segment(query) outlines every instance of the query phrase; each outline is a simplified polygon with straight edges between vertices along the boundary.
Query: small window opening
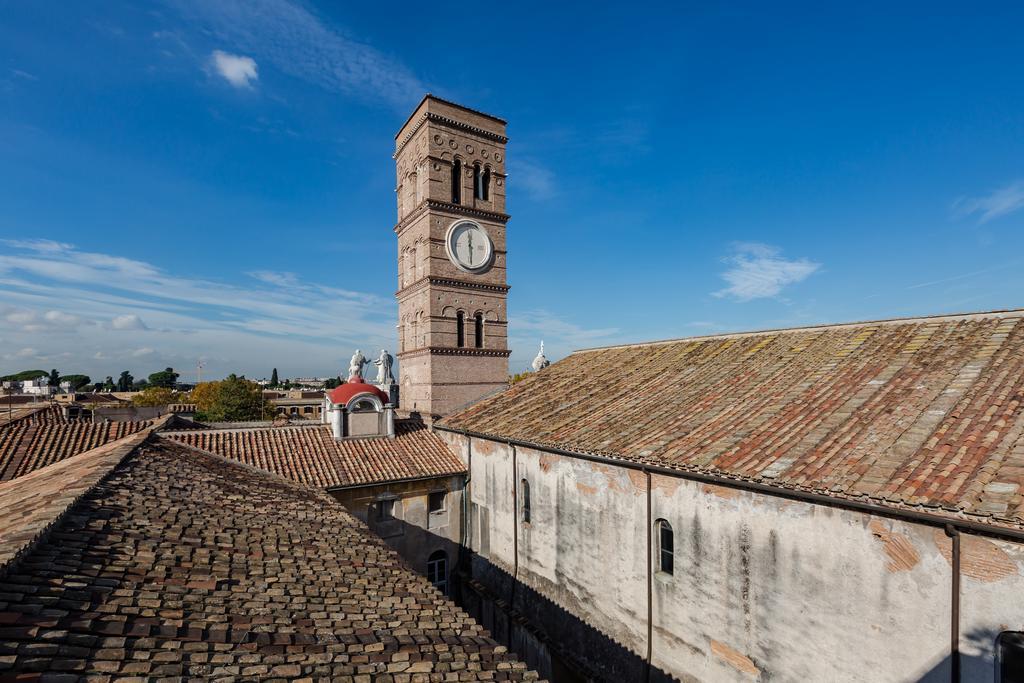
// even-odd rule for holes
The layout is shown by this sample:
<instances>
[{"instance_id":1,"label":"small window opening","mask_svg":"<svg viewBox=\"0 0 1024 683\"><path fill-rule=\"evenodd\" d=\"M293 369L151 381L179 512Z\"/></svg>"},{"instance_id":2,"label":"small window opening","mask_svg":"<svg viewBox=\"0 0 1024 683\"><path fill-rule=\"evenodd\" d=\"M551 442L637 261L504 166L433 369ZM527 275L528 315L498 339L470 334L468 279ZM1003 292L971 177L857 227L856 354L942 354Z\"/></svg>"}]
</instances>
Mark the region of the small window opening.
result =
<instances>
[{"instance_id":1,"label":"small window opening","mask_svg":"<svg viewBox=\"0 0 1024 683\"><path fill-rule=\"evenodd\" d=\"M456 316L457 338L457 346L461 348L465 346L465 312L459 311Z\"/></svg>"},{"instance_id":2,"label":"small window opening","mask_svg":"<svg viewBox=\"0 0 1024 683\"><path fill-rule=\"evenodd\" d=\"M663 573L670 575L674 574L674 534L671 526L665 519L658 519L656 524L658 547L658 570Z\"/></svg>"},{"instance_id":3,"label":"small window opening","mask_svg":"<svg viewBox=\"0 0 1024 683\"><path fill-rule=\"evenodd\" d=\"M1000 633L997 639L999 675L998 683L1019 683L1024 680L1024 632L1012 631L1005 631Z\"/></svg>"},{"instance_id":4,"label":"small window opening","mask_svg":"<svg viewBox=\"0 0 1024 683\"><path fill-rule=\"evenodd\" d=\"M476 313L474 320L474 344L476 348L483 348L483 313Z\"/></svg>"},{"instance_id":5,"label":"small window opening","mask_svg":"<svg viewBox=\"0 0 1024 683\"><path fill-rule=\"evenodd\" d=\"M353 404L349 409L350 412L377 412L377 407L373 401L366 399L360 399Z\"/></svg>"},{"instance_id":6,"label":"small window opening","mask_svg":"<svg viewBox=\"0 0 1024 683\"><path fill-rule=\"evenodd\" d=\"M395 519L395 499L385 499L377 502L377 521L387 521Z\"/></svg>"},{"instance_id":7,"label":"small window opening","mask_svg":"<svg viewBox=\"0 0 1024 683\"><path fill-rule=\"evenodd\" d=\"M447 555L444 551L439 550L431 554L428 559L427 566L427 577L429 582L442 593L447 595L448 586Z\"/></svg>"},{"instance_id":8,"label":"small window opening","mask_svg":"<svg viewBox=\"0 0 1024 683\"><path fill-rule=\"evenodd\" d=\"M525 478L521 480L522 512L522 521L525 523L531 523L531 502L530 487L528 482Z\"/></svg>"},{"instance_id":9,"label":"small window opening","mask_svg":"<svg viewBox=\"0 0 1024 683\"><path fill-rule=\"evenodd\" d=\"M446 491L437 491L435 492L430 492L428 498L428 511L430 514L441 513L445 510Z\"/></svg>"},{"instance_id":10,"label":"small window opening","mask_svg":"<svg viewBox=\"0 0 1024 683\"><path fill-rule=\"evenodd\" d=\"M452 176L451 180L452 184L452 201L455 205L461 203L462 164L461 160L456 159L453 164L452 171Z\"/></svg>"},{"instance_id":11,"label":"small window opening","mask_svg":"<svg viewBox=\"0 0 1024 683\"><path fill-rule=\"evenodd\" d=\"M483 178L480 165L479 163L475 163L473 168L474 188L474 198L480 200L484 199Z\"/></svg>"},{"instance_id":12,"label":"small window opening","mask_svg":"<svg viewBox=\"0 0 1024 683\"><path fill-rule=\"evenodd\" d=\"M486 168L483 174L482 189L482 199L486 201L489 200L489 189L491 176L491 172L489 168Z\"/></svg>"}]
</instances>

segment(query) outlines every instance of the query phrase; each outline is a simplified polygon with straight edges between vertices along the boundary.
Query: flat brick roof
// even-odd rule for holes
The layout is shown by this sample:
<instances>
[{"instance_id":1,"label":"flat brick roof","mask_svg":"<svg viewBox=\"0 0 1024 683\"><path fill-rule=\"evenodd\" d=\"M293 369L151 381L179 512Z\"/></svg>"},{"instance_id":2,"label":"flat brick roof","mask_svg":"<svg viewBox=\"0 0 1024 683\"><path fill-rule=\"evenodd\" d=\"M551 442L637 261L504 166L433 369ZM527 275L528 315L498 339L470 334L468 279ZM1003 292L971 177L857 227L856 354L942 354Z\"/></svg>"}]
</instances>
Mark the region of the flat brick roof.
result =
<instances>
[{"instance_id":1,"label":"flat brick roof","mask_svg":"<svg viewBox=\"0 0 1024 683\"><path fill-rule=\"evenodd\" d=\"M13 561L0 558L0 678L12 673L60 681L95 676L97 680L137 680L223 677L244 680L285 680L308 677L336 680L526 681L538 678L467 615L406 566L399 556L325 493L223 458L200 453L160 437L122 454L111 452L124 442L73 457L0 487L0 501L11 495L31 498L29 508L48 521ZM7 535L0 529L0 549Z\"/></svg>"}]
</instances>

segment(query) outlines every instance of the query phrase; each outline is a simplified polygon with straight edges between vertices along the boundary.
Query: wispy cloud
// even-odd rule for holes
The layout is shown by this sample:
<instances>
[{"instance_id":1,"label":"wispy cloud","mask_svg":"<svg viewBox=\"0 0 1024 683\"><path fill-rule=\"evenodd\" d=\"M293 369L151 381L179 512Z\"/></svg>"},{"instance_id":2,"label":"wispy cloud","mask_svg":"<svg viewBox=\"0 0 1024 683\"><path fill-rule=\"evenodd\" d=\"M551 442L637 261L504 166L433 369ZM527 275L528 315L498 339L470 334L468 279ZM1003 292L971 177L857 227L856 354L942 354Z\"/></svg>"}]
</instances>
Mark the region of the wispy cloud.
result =
<instances>
[{"instance_id":1,"label":"wispy cloud","mask_svg":"<svg viewBox=\"0 0 1024 683\"><path fill-rule=\"evenodd\" d=\"M954 215L961 218L977 215L979 224L983 224L995 219L1015 212L1024 208L1024 179L1018 179L985 195L976 197L961 197L954 202L952 207Z\"/></svg>"},{"instance_id":2,"label":"wispy cloud","mask_svg":"<svg viewBox=\"0 0 1024 683\"><path fill-rule=\"evenodd\" d=\"M251 89L254 82L258 80L258 69L255 60L250 57L232 54L219 50L214 50L211 56L211 63L216 72L236 88L245 89Z\"/></svg>"},{"instance_id":3,"label":"wispy cloud","mask_svg":"<svg viewBox=\"0 0 1024 683\"><path fill-rule=\"evenodd\" d=\"M538 163L529 160L517 159L509 162L510 182L523 189L531 199L543 201L554 197L556 193L555 177L552 171Z\"/></svg>"},{"instance_id":4,"label":"wispy cloud","mask_svg":"<svg viewBox=\"0 0 1024 683\"><path fill-rule=\"evenodd\" d=\"M733 253L723 261L730 266L721 276L729 286L712 294L717 297L728 297L741 302L762 298L777 297L785 287L802 281L820 269L821 265L805 258L795 259L784 258L777 247L758 243L739 243L734 246Z\"/></svg>"},{"instance_id":5,"label":"wispy cloud","mask_svg":"<svg viewBox=\"0 0 1024 683\"><path fill-rule=\"evenodd\" d=\"M248 284L179 276L144 261L82 250L67 244L43 240L8 240L0 258L0 333L6 349L33 348L35 357L56 357L71 350L67 363L77 371L107 375L143 360L147 366L193 367L198 357L206 358L207 377L220 372L259 372L264 364L272 362L282 369L293 365L293 374L335 372L354 347L394 347L394 301L302 279L292 274L262 272ZM7 360L14 366L14 353L7 353Z\"/></svg>"},{"instance_id":6,"label":"wispy cloud","mask_svg":"<svg viewBox=\"0 0 1024 683\"><path fill-rule=\"evenodd\" d=\"M510 362L510 370L514 372L522 371L537 353L540 342L544 340L546 356L553 361L558 359L577 349L615 343L621 340L621 330L615 327L597 328L585 328L553 312L542 309L534 309L517 314L509 320L510 348L514 349Z\"/></svg>"},{"instance_id":7,"label":"wispy cloud","mask_svg":"<svg viewBox=\"0 0 1024 683\"><path fill-rule=\"evenodd\" d=\"M189 18L197 21L224 43L245 52L285 73L332 91L360 96L369 100L380 100L405 108L424 92L425 88L408 67L374 47L347 36L327 24L305 7L289 0L219 0L213 3L206 0L168 0Z\"/></svg>"}]
</instances>

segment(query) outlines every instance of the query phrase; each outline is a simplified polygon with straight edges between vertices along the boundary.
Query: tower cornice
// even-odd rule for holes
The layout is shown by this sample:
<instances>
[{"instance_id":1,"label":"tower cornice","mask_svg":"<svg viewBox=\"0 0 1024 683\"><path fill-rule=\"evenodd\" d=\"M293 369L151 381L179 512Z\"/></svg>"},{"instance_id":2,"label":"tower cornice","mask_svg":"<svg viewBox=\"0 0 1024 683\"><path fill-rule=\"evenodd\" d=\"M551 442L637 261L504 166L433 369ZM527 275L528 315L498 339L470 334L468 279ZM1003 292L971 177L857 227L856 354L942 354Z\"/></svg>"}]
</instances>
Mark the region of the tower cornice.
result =
<instances>
[{"instance_id":1,"label":"tower cornice","mask_svg":"<svg viewBox=\"0 0 1024 683\"><path fill-rule=\"evenodd\" d=\"M398 359L411 358L424 355L470 356L483 357L509 357L512 351L508 349L494 349L459 347L450 347L430 346L416 349L395 354Z\"/></svg>"},{"instance_id":2,"label":"tower cornice","mask_svg":"<svg viewBox=\"0 0 1024 683\"><path fill-rule=\"evenodd\" d=\"M412 138L425 123L430 122L438 123L500 144L505 144L509 141L507 137L433 112L426 111L407 133L398 143L393 158L397 159Z\"/></svg>"},{"instance_id":3,"label":"tower cornice","mask_svg":"<svg viewBox=\"0 0 1024 683\"><path fill-rule=\"evenodd\" d=\"M452 287L499 293L506 293L512 288L508 284L495 284L452 278L442 278L430 276L426 276L395 292L396 298L401 299L424 288L432 286Z\"/></svg>"},{"instance_id":4,"label":"tower cornice","mask_svg":"<svg viewBox=\"0 0 1024 683\"><path fill-rule=\"evenodd\" d=\"M401 234L407 226L416 221L423 213L433 210L458 215L470 216L485 219L504 224L511 218L509 214L468 207L457 204L430 199L426 199L394 227L395 234Z\"/></svg>"}]
</instances>

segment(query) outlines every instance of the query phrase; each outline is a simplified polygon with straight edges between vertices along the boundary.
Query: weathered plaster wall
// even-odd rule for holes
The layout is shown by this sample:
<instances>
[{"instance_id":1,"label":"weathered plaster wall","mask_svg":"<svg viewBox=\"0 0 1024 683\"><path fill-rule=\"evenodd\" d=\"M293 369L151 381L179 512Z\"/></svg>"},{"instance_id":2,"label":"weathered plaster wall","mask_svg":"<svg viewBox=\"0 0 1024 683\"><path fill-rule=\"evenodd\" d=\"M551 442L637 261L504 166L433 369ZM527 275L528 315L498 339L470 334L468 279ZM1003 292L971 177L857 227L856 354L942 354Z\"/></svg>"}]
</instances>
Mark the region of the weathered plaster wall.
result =
<instances>
[{"instance_id":1,"label":"weathered plaster wall","mask_svg":"<svg viewBox=\"0 0 1024 683\"><path fill-rule=\"evenodd\" d=\"M651 583L652 681L670 676L680 681L856 681L946 683L951 677L952 539L937 527L656 474L650 474L650 522L647 517L647 475L637 470L473 438L470 493L473 510L471 534L474 578L547 633L550 647L581 658L599 673L614 670L623 653L597 646L574 631L591 627L639 657L646 657L647 581ZM961 533L961 682L996 682L995 639L1002 630L1024 630L1024 545ZM675 569L671 576L646 571L648 546L654 569L657 561L653 524L659 517L669 521L675 533ZM531 523L524 524L514 492L524 477L531 483ZM469 463L469 440L462 436L438 432ZM583 622L570 628L570 614ZM643 680L629 675L607 680ZM508 586L513 575L520 589Z\"/></svg>"},{"instance_id":2,"label":"weathered plaster wall","mask_svg":"<svg viewBox=\"0 0 1024 683\"><path fill-rule=\"evenodd\" d=\"M668 519L675 533L675 569L673 575L655 574L653 597L654 665L687 680L900 681L949 680L949 671L934 668L949 652L950 572L942 553L949 553L950 539L928 528L829 507L820 506L654 474L652 478L652 517Z\"/></svg>"},{"instance_id":3,"label":"weathered plaster wall","mask_svg":"<svg viewBox=\"0 0 1024 683\"><path fill-rule=\"evenodd\" d=\"M461 475L408 482L401 482L331 491L331 495L399 552L415 571L425 575L428 557L438 549L447 552L449 575L454 571L458 555L462 517L463 479ZM395 520L379 521L373 513L373 507L381 496L396 496ZM428 497L432 491L447 490L445 512L441 515L428 516Z\"/></svg>"},{"instance_id":4,"label":"weathered plaster wall","mask_svg":"<svg viewBox=\"0 0 1024 683\"><path fill-rule=\"evenodd\" d=\"M994 664L996 639L1003 630L1024 631L1024 549L1021 545L994 539L961 535L961 592L960 647L962 654L962 681L989 683L994 680Z\"/></svg>"}]
</instances>

